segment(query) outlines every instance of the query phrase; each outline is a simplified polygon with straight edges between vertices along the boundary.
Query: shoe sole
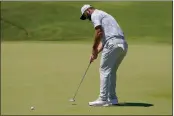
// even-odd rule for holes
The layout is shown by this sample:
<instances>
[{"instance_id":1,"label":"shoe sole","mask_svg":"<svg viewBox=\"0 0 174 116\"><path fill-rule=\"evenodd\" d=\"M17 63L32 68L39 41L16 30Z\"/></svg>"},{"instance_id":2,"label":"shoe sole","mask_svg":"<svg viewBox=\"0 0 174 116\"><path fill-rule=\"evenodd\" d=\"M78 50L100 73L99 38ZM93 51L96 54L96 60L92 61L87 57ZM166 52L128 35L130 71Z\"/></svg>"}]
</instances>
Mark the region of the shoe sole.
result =
<instances>
[{"instance_id":1,"label":"shoe sole","mask_svg":"<svg viewBox=\"0 0 174 116\"><path fill-rule=\"evenodd\" d=\"M93 107L102 106L107 107L113 105L111 104L107 103L105 104L104 104L100 105L102 104L91 105L88 103L89 106L95 106Z\"/></svg>"},{"instance_id":2,"label":"shoe sole","mask_svg":"<svg viewBox=\"0 0 174 116\"><path fill-rule=\"evenodd\" d=\"M109 103L101 105L97 104L98 105L91 105L88 103L89 106L93 106L95 107L99 106L97 107L102 106L106 107L111 106L116 106L120 104L115 104Z\"/></svg>"}]
</instances>

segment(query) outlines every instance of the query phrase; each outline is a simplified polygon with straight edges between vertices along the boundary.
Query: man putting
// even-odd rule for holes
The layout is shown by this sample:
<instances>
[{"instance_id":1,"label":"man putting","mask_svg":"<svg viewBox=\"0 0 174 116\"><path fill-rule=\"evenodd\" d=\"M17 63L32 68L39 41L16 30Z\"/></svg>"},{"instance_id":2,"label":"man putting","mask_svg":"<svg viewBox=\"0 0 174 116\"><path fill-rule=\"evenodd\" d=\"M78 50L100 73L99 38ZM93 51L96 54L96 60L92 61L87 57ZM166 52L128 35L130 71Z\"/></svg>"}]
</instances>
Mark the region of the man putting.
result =
<instances>
[{"instance_id":1,"label":"man putting","mask_svg":"<svg viewBox=\"0 0 174 116\"><path fill-rule=\"evenodd\" d=\"M80 18L82 20L89 19L93 24L95 29L95 33L94 42L92 48L92 53L90 58L90 62L92 62L96 59L97 59L98 54L102 51L101 55L100 68L100 94L98 99L94 101L89 103L90 106L103 106L114 105L118 104L118 100L115 89L116 89L116 72L119 66L126 54L127 53L128 45L124 38L124 34L117 22L112 16L105 12L100 10L96 9L90 5L84 5L81 9L82 14Z\"/></svg>"}]
</instances>

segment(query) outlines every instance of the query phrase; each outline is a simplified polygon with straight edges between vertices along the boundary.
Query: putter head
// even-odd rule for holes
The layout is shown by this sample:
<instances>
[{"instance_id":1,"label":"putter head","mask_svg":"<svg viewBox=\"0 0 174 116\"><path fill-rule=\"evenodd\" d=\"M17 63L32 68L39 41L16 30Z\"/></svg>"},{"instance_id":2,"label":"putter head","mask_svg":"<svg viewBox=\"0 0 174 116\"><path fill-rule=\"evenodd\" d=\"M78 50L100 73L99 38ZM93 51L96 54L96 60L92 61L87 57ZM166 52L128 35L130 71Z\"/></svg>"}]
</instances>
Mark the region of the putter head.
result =
<instances>
[{"instance_id":1,"label":"putter head","mask_svg":"<svg viewBox=\"0 0 174 116\"><path fill-rule=\"evenodd\" d=\"M68 101L72 102L75 102L75 99L72 98Z\"/></svg>"}]
</instances>

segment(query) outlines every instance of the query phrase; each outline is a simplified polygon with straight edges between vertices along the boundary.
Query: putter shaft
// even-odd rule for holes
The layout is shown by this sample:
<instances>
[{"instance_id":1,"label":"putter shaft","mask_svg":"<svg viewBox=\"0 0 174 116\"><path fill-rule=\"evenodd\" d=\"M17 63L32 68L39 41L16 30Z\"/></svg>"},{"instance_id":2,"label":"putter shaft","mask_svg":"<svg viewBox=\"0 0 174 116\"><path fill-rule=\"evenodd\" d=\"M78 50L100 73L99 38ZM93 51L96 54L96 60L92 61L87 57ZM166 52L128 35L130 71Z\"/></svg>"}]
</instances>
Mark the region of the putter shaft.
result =
<instances>
[{"instance_id":1,"label":"putter shaft","mask_svg":"<svg viewBox=\"0 0 174 116\"><path fill-rule=\"evenodd\" d=\"M75 102L75 98L82 83L87 72L91 63L92 62L90 62L83 76L77 89L75 93L73 98L72 98Z\"/></svg>"}]
</instances>

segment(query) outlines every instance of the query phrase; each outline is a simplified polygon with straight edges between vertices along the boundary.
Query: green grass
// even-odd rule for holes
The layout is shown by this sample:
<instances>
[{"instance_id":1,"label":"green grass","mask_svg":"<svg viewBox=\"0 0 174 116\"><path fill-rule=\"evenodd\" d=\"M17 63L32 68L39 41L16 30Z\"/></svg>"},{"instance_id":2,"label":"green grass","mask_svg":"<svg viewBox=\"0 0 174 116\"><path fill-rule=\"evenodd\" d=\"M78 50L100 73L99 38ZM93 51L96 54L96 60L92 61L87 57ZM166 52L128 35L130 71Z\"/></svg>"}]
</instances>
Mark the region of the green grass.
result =
<instances>
[{"instance_id":1,"label":"green grass","mask_svg":"<svg viewBox=\"0 0 174 116\"><path fill-rule=\"evenodd\" d=\"M27 40L33 40L40 41L38 40L51 41L68 41L72 40L89 41L93 38L94 30L91 22L87 21L83 21L79 20L80 15L80 9L82 5L87 3L91 4L97 8L105 11L111 14L115 17L125 33L127 41L142 41L168 43L172 44L172 1L164 2L166 1L156 2L145 1L143 2L1 2L1 13L4 18L10 20L10 21L26 28L30 34L29 37L26 37L24 31L21 30L2 21L1 23L2 33L1 37L3 41Z\"/></svg>"},{"instance_id":2,"label":"green grass","mask_svg":"<svg viewBox=\"0 0 174 116\"><path fill-rule=\"evenodd\" d=\"M91 44L77 43L41 42L2 42L1 47L1 114L30 115L38 114L42 115L75 114L112 114L119 115L123 114L130 115L140 114L147 115L153 114L160 115L172 115L172 46L168 45L152 44L129 44L129 51L118 71L117 86L117 92L120 102L143 103L154 104L150 107L135 107L131 106L113 107L89 107L87 103L97 98L99 91L99 74L98 70L99 66L99 59L96 60L91 66L76 98L76 105L72 105L68 100L72 97L88 64L91 48ZM31 111L29 107L34 106L35 110Z\"/></svg>"},{"instance_id":3,"label":"green grass","mask_svg":"<svg viewBox=\"0 0 174 116\"><path fill-rule=\"evenodd\" d=\"M46 115L71 114L112 114L119 115L123 114L130 115L141 114L146 115L155 114L172 115L172 46L167 44L172 44L172 1L164 2L149 2L145 1L143 2L1 2L1 15L6 19L27 29L29 33L29 37L25 36L25 32L5 22L1 21L1 40L3 41L1 45L1 114L30 115L40 114L41 115L48 114ZM99 59L92 64L81 87L76 100L76 105L72 105L68 100L72 97L81 79L88 64L93 38L94 31L93 26L89 21L79 21L81 6L87 3L91 4L97 8L106 11L114 16L124 31L127 40L129 44L128 54L119 68L117 82L117 92L120 102L125 102L134 104L141 103L152 104L152 107L131 106L109 107L105 108L99 107L89 107L87 103L96 99L99 93ZM35 107L34 111L29 110L31 106ZM12 42L5 42L7 41L14 41ZM48 41L46 42L39 42L41 41Z\"/></svg>"}]
</instances>

